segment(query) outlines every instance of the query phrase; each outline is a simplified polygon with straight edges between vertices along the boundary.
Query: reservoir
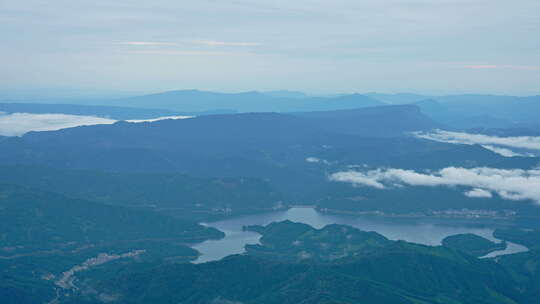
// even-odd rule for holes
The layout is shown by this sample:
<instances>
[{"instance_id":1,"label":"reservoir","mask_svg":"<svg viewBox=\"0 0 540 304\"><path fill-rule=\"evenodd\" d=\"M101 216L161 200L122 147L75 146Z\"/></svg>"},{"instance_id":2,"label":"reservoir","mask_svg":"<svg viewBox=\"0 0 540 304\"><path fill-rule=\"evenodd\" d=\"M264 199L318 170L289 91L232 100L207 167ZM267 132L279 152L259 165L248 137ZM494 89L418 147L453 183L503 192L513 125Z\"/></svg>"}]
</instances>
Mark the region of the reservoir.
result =
<instances>
[{"instance_id":1,"label":"reservoir","mask_svg":"<svg viewBox=\"0 0 540 304\"><path fill-rule=\"evenodd\" d=\"M369 216L337 215L321 213L312 208L292 208L287 210L261 214L240 216L214 222L206 223L204 225L216 228L224 232L226 236L219 240L210 240L191 246L202 254L194 263L200 263L217 260L229 255L243 253L245 244L257 244L261 235L254 232L243 231L242 227L249 225L266 225L272 222L287 220L304 223L319 229L329 224L339 224L352 226L365 231L375 231L392 240L401 240L428 245L440 245L444 238L451 235L466 233L473 233L493 241L501 242L493 237L494 227L483 225L473 225L454 220L442 219L409 219L405 220L385 217ZM525 246L507 242L508 246L505 250L492 252L487 257L493 257L498 255L515 253L528 250Z\"/></svg>"}]
</instances>

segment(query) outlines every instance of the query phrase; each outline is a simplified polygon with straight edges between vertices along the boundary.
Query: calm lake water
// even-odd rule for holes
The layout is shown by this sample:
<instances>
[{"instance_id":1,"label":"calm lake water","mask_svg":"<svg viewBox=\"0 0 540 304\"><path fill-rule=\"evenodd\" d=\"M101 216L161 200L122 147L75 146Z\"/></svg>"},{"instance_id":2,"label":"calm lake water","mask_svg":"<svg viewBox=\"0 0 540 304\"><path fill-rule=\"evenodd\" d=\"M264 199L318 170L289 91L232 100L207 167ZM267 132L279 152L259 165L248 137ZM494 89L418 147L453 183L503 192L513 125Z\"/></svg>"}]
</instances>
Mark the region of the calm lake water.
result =
<instances>
[{"instance_id":1,"label":"calm lake water","mask_svg":"<svg viewBox=\"0 0 540 304\"><path fill-rule=\"evenodd\" d=\"M392 240L400 240L429 245L440 245L443 239L450 235L465 233L473 233L499 243L493 236L494 227L453 223L443 219L398 220L389 218L366 216L331 215L317 212L314 208L292 208L286 211L274 212L262 214L241 216L215 222L205 223L205 225L216 228L224 232L226 236L220 240L210 240L191 246L202 254L194 263L200 263L218 260L228 255L242 253L246 244L257 244L261 235L253 232L242 231L242 227L248 225L266 225L275 221L289 220L308 224L319 229L329 224L340 224L349 225L365 231L375 231ZM527 251L526 247L512 243L508 243L508 247L504 250L493 252L485 257L491 257L499 255Z\"/></svg>"}]
</instances>

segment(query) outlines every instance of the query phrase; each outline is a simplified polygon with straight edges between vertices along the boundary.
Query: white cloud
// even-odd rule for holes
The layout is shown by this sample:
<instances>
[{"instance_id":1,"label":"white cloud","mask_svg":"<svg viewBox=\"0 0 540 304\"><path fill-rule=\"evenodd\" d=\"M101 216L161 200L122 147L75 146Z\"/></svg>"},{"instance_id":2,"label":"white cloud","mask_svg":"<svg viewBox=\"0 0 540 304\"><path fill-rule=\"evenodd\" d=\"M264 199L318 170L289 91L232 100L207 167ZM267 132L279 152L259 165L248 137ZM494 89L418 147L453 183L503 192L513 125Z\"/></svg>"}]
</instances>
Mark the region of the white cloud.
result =
<instances>
[{"instance_id":1,"label":"white cloud","mask_svg":"<svg viewBox=\"0 0 540 304\"><path fill-rule=\"evenodd\" d=\"M19 113L12 113L14 114L0 116L0 135L13 136L18 136L30 131L48 131L85 125L106 124L111 124L117 121L111 119L89 116L85 116L61 114L41 114Z\"/></svg>"},{"instance_id":2,"label":"white cloud","mask_svg":"<svg viewBox=\"0 0 540 304\"><path fill-rule=\"evenodd\" d=\"M308 157L304 160L306 160L306 162L313 163L319 163L328 164L330 163L326 160L315 157Z\"/></svg>"},{"instance_id":3,"label":"white cloud","mask_svg":"<svg viewBox=\"0 0 540 304\"><path fill-rule=\"evenodd\" d=\"M207 40L196 40L195 43L208 46L238 46L242 47L251 46L259 46L262 44L255 42L229 42L225 41Z\"/></svg>"},{"instance_id":4,"label":"white cloud","mask_svg":"<svg viewBox=\"0 0 540 304\"><path fill-rule=\"evenodd\" d=\"M436 131L426 133L420 132L413 133L416 137L435 141L458 144L463 144L472 145L476 144L481 145L485 148L507 157L516 156L535 156L535 153L522 153L516 152L508 148L524 149L540 153L540 137L531 136L502 137L479 134L474 134L459 132L455 132L440 130L434 130Z\"/></svg>"},{"instance_id":5,"label":"white cloud","mask_svg":"<svg viewBox=\"0 0 540 304\"><path fill-rule=\"evenodd\" d=\"M465 193L465 195L484 195L486 198L486 192L494 192L505 199L516 200L532 200L540 203L540 169L525 170L519 169L501 169L481 167L482 168L467 168L450 167L434 172L417 172L412 170L394 169L378 169L365 172L353 171L338 172L330 175L329 179L333 181L353 183L353 185L366 186L382 189L394 186L457 186L472 187L471 191Z\"/></svg>"},{"instance_id":6,"label":"white cloud","mask_svg":"<svg viewBox=\"0 0 540 304\"><path fill-rule=\"evenodd\" d=\"M111 124L117 122L117 120L105 118L90 116L59 114L43 114L21 113L15 113L7 115L0 115L0 135L9 136L19 136L31 131L50 131L73 127L88 125L107 124ZM189 118L189 116L168 116L164 117L142 120L128 120L128 122L149 122L166 119L180 119Z\"/></svg>"},{"instance_id":7,"label":"white cloud","mask_svg":"<svg viewBox=\"0 0 540 304\"><path fill-rule=\"evenodd\" d=\"M344 172L339 172L335 173L330 176L330 180L340 182L347 182L351 183L355 185L360 185L372 187L380 189L384 189L386 187L381 183L379 182L377 177L372 173L376 173L376 171L370 171L365 174L353 171L346 171Z\"/></svg>"},{"instance_id":8,"label":"white cloud","mask_svg":"<svg viewBox=\"0 0 540 304\"><path fill-rule=\"evenodd\" d=\"M533 71L540 70L540 66L528 65L503 65L483 64L478 64L476 65L468 65L464 66L464 68L471 69L481 69L479 70L488 69L505 69L522 70L526 70Z\"/></svg>"},{"instance_id":9,"label":"white cloud","mask_svg":"<svg viewBox=\"0 0 540 304\"><path fill-rule=\"evenodd\" d=\"M183 50L139 50L135 51L129 51L126 53L132 54L155 55L164 55L185 56L210 56L225 55L228 53L224 52L214 51L209 51Z\"/></svg>"},{"instance_id":10,"label":"white cloud","mask_svg":"<svg viewBox=\"0 0 540 304\"><path fill-rule=\"evenodd\" d=\"M136 46L164 46L175 45L175 43L167 42L161 42L143 41L130 41L128 42L120 42L119 44L123 45Z\"/></svg>"},{"instance_id":11,"label":"white cloud","mask_svg":"<svg viewBox=\"0 0 540 304\"><path fill-rule=\"evenodd\" d=\"M144 119L128 120L125 121L135 123L146 122L153 122L161 120L172 119L185 119L194 117L192 116L163 116L165 117L160 117L149 119Z\"/></svg>"},{"instance_id":12,"label":"white cloud","mask_svg":"<svg viewBox=\"0 0 540 304\"><path fill-rule=\"evenodd\" d=\"M477 188L475 188L471 190L464 193L464 195L473 198L490 198L492 197L492 193L489 191L483 189Z\"/></svg>"},{"instance_id":13,"label":"white cloud","mask_svg":"<svg viewBox=\"0 0 540 304\"><path fill-rule=\"evenodd\" d=\"M498 147L490 145L482 145L484 148L503 156L508 157L514 157L518 156L523 157L533 157L536 156L532 153L519 153L506 148Z\"/></svg>"}]
</instances>

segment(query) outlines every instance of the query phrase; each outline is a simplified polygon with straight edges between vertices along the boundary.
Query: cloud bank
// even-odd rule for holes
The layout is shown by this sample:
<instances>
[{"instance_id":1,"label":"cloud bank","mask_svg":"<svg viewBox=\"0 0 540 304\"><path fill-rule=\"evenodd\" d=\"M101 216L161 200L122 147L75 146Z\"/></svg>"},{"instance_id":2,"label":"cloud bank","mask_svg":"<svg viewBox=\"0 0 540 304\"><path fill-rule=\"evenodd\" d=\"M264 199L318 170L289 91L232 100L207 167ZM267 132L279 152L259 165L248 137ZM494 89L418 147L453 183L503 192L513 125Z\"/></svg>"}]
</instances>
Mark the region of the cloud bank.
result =
<instances>
[{"instance_id":1,"label":"cloud bank","mask_svg":"<svg viewBox=\"0 0 540 304\"><path fill-rule=\"evenodd\" d=\"M470 69L500 69L527 70L531 71L540 70L540 66L528 65L489 65L491 64L485 65L480 64L478 65L470 65L464 66L465 68Z\"/></svg>"},{"instance_id":2,"label":"cloud bank","mask_svg":"<svg viewBox=\"0 0 540 304\"><path fill-rule=\"evenodd\" d=\"M0 135L9 136L19 136L31 131L50 131L73 127L90 125L105 124L112 124L118 121L117 120L99 117L78 115L58 114L42 114L20 113L15 113L7 115L2 115L0 112ZM166 119L179 119L190 118L190 116L165 116L167 117L162 117L140 120L128 120L126 121L136 123L145 122L151 122Z\"/></svg>"},{"instance_id":3,"label":"cloud bank","mask_svg":"<svg viewBox=\"0 0 540 304\"><path fill-rule=\"evenodd\" d=\"M115 120L90 116L85 116L61 114L41 114L19 113L12 113L14 114L0 116L0 135L13 136L18 136L30 131L48 131L85 125L111 124L117 121Z\"/></svg>"},{"instance_id":4,"label":"cloud bank","mask_svg":"<svg viewBox=\"0 0 540 304\"><path fill-rule=\"evenodd\" d=\"M261 43L253 42L229 42L225 41L207 40L198 40L195 42L202 45L211 46L259 46L261 45Z\"/></svg>"},{"instance_id":5,"label":"cloud bank","mask_svg":"<svg viewBox=\"0 0 540 304\"><path fill-rule=\"evenodd\" d=\"M464 195L473 198L490 198L493 196L491 192L483 189L477 188L475 188L471 190L464 193Z\"/></svg>"},{"instance_id":6,"label":"cloud bank","mask_svg":"<svg viewBox=\"0 0 540 304\"><path fill-rule=\"evenodd\" d=\"M307 157L305 160L306 162L311 163L318 163L329 164L329 162L327 160L318 158L316 157Z\"/></svg>"},{"instance_id":7,"label":"cloud bank","mask_svg":"<svg viewBox=\"0 0 540 304\"><path fill-rule=\"evenodd\" d=\"M119 44L123 45L136 46L162 46L175 45L175 43L167 42L162 42L144 41L129 41L127 42L120 42Z\"/></svg>"},{"instance_id":8,"label":"cloud bank","mask_svg":"<svg viewBox=\"0 0 540 304\"><path fill-rule=\"evenodd\" d=\"M191 118L194 116L162 116L164 117L160 117L148 119L140 119L127 120L125 121L135 123L148 122L153 122L161 120L172 119L184 119Z\"/></svg>"},{"instance_id":9,"label":"cloud bank","mask_svg":"<svg viewBox=\"0 0 540 304\"><path fill-rule=\"evenodd\" d=\"M506 157L521 156L531 157L540 155L540 137L530 136L504 137L492 136L480 134L473 134L461 132L455 132L440 130L434 130L436 131L426 133L420 132L413 133L416 137L440 142L472 145L477 144L487 149ZM510 148L528 150L525 152L516 152Z\"/></svg>"},{"instance_id":10,"label":"cloud bank","mask_svg":"<svg viewBox=\"0 0 540 304\"><path fill-rule=\"evenodd\" d=\"M463 194L469 197L484 198L491 198L494 192L504 199L513 200L532 200L540 204L540 169L525 170L517 169L501 169L481 167L482 168L470 168L448 167L435 172L417 172L412 170L394 169L380 169L363 172L355 171L345 171L335 173L329 176L330 181L347 182L357 186L364 186L384 189L402 186L458 186L469 187L472 189Z\"/></svg>"}]
</instances>

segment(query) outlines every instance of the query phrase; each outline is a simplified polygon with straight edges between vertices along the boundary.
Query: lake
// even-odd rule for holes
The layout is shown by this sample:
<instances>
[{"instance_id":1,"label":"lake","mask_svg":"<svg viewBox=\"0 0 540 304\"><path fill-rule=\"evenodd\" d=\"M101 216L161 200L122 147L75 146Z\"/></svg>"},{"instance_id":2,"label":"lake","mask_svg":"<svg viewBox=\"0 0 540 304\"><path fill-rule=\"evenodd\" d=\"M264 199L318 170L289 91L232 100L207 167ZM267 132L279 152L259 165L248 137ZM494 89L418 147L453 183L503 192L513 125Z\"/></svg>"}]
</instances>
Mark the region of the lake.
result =
<instances>
[{"instance_id":1,"label":"lake","mask_svg":"<svg viewBox=\"0 0 540 304\"><path fill-rule=\"evenodd\" d=\"M204 223L204 225L216 228L224 232L226 236L219 240L210 240L191 246L200 252L201 256L193 262L200 263L217 260L229 255L243 253L245 244L257 244L261 235L254 232L241 230L243 226L252 225L266 225L275 221L289 220L308 224L316 228L321 228L329 224L340 224L352 226L365 231L375 231L392 240L401 240L428 245L440 245L444 238L451 235L465 233L473 233L496 242L500 241L493 237L494 227L473 225L442 219L409 219L405 220L382 217L366 216L333 215L321 213L312 208L292 208L285 211L273 212L269 213L241 216L214 222ZM493 252L485 257L493 257L498 255L515 253L528 250L526 247L508 242L508 247L504 250Z\"/></svg>"}]
</instances>

